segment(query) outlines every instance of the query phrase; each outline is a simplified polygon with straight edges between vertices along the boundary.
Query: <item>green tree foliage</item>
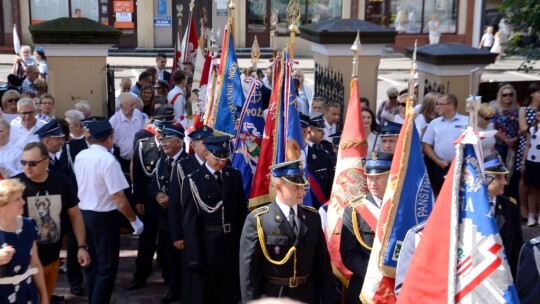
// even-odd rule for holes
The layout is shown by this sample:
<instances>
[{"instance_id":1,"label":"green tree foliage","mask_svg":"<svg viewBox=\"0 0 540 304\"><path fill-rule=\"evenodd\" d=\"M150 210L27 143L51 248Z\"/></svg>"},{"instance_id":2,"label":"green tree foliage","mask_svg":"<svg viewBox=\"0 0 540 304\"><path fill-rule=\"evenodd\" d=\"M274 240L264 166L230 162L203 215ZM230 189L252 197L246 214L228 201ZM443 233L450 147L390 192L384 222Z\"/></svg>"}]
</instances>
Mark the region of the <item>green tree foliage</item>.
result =
<instances>
[{"instance_id":1,"label":"green tree foliage","mask_svg":"<svg viewBox=\"0 0 540 304\"><path fill-rule=\"evenodd\" d=\"M540 1L536 0L504 0L501 8L505 16L504 21L510 28L513 33L510 37L505 47L506 55L516 55L523 56L529 62L540 59L540 44L539 40L540 28Z\"/></svg>"}]
</instances>

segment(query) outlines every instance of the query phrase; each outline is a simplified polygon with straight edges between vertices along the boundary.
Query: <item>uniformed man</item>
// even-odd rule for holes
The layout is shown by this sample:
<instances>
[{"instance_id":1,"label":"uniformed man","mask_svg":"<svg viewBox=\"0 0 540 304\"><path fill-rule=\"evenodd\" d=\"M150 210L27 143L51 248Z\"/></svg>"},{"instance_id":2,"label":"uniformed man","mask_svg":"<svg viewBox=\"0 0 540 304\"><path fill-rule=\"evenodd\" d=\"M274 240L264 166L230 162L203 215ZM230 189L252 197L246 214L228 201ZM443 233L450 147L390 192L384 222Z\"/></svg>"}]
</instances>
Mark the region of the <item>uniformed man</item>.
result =
<instances>
[{"instance_id":1,"label":"uniformed man","mask_svg":"<svg viewBox=\"0 0 540 304\"><path fill-rule=\"evenodd\" d=\"M506 168L499 154L496 152L485 157L484 161L485 181L487 185L489 198L492 210L494 211L495 221L496 221L513 277L516 278L516 274L519 255L523 242L521 223L520 209L515 199L503 196L505 186L507 185L506 176L509 172Z\"/></svg>"},{"instance_id":2,"label":"uniformed man","mask_svg":"<svg viewBox=\"0 0 540 304\"><path fill-rule=\"evenodd\" d=\"M397 145L397 141L401 130L402 124L397 123L385 120L379 131L379 135L381 138L381 151L389 153L394 153Z\"/></svg>"},{"instance_id":3,"label":"uniformed man","mask_svg":"<svg viewBox=\"0 0 540 304\"><path fill-rule=\"evenodd\" d=\"M137 252L137 257L135 261L135 271L133 275L133 279L127 287L126 290L135 290L145 286L147 280L150 276L152 272L152 265L155 252L158 251L158 258L161 254L161 250L157 250L157 239L160 216L162 209L156 202L155 198L155 194L149 191L149 187L155 174L156 165L158 161L163 154L158 137L161 131L164 127L170 126L174 119L174 111L170 105L160 107L156 110L152 119L152 123L144 129L136 133L135 138L140 138L135 144L132 162L132 168L133 196L135 211L140 217L145 226L143 233L139 236ZM168 267L164 264L162 275L167 283L167 277L166 273Z\"/></svg>"},{"instance_id":4,"label":"uniformed man","mask_svg":"<svg viewBox=\"0 0 540 304\"><path fill-rule=\"evenodd\" d=\"M540 298L540 267L538 267L538 261L540 254L540 236L532 239L522 246L517 273L516 286L519 298L522 304L536 304Z\"/></svg>"},{"instance_id":5,"label":"uniformed man","mask_svg":"<svg viewBox=\"0 0 540 304\"><path fill-rule=\"evenodd\" d=\"M374 151L366 162L365 167L365 172L367 176L368 195L359 203L349 205L345 210L343 216L343 227L341 231L340 252L344 264L352 273L347 291L347 304L360 303L359 297L364 280L375 235L374 231L379 214L390 171L393 155L389 153ZM360 211L364 208L370 211L361 212L365 214L367 212L372 214L369 220L362 217Z\"/></svg>"},{"instance_id":6,"label":"uniformed man","mask_svg":"<svg viewBox=\"0 0 540 304\"><path fill-rule=\"evenodd\" d=\"M199 168L185 178L182 189L183 224L187 269L192 272L190 293L192 298L190 303L237 303L239 299L239 279L238 275L239 245L241 230L247 211L247 204L239 171L227 165L229 158L229 136L211 136L204 139L206 162Z\"/></svg>"},{"instance_id":7,"label":"uniformed man","mask_svg":"<svg viewBox=\"0 0 540 304\"><path fill-rule=\"evenodd\" d=\"M308 128L317 128L316 123L312 122L309 116L299 113L302 130L302 134L305 142L306 160L310 178L310 193L312 200L313 206L316 210L329 199L334 177L335 165L330 154L324 150L317 148L315 144L307 139L312 137L307 134L311 133Z\"/></svg>"},{"instance_id":8,"label":"uniformed man","mask_svg":"<svg viewBox=\"0 0 540 304\"><path fill-rule=\"evenodd\" d=\"M139 235L143 230L144 225L132 210L123 190L129 187L118 161L110 152L114 146L113 129L109 121L105 120L89 124L91 142L91 146L78 154L74 164L74 170L78 186L79 207L82 211L87 233L87 240L93 262L87 270L89 304L96 304L109 303L111 298L118 268L120 244L120 240L118 228L118 211L129 220L134 230L134 235Z\"/></svg>"},{"instance_id":9,"label":"uniformed man","mask_svg":"<svg viewBox=\"0 0 540 304\"><path fill-rule=\"evenodd\" d=\"M38 135L40 140L47 148L49 152L49 171L52 171L66 174L62 170L56 155L61 149L66 140L67 136L64 129L61 126L61 121L58 119L53 119L47 123L37 130L34 134Z\"/></svg>"},{"instance_id":10,"label":"uniformed man","mask_svg":"<svg viewBox=\"0 0 540 304\"><path fill-rule=\"evenodd\" d=\"M173 246L168 215L168 208L169 198L168 193L169 183L173 165L180 159L187 157L187 153L184 151L183 146L184 133L182 128L175 125L171 125L163 128L159 136L160 143L163 150L163 154L157 162L155 172L149 187L149 195L154 198L152 202L160 208L158 231L159 231L159 241L163 243L164 264L164 275L169 286L169 290L160 303L170 303L180 300L181 290L181 251Z\"/></svg>"},{"instance_id":11,"label":"uniformed man","mask_svg":"<svg viewBox=\"0 0 540 304\"><path fill-rule=\"evenodd\" d=\"M334 151L333 143L324 139L330 134L326 134L327 130L327 126L324 119L323 115L316 113L314 116L310 117L311 121L307 138L308 141L312 143L317 147L329 153L333 159L336 159L336 154Z\"/></svg>"},{"instance_id":12,"label":"uniformed man","mask_svg":"<svg viewBox=\"0 0 540 304\"><path fill-rule=\"evenodd\" d=\"M308 183L304 175L304 170L299 159L278 164L271 167L271 181L276 193L276 199L268 205L254 210L247 218L244 225L240 246L240 278L243 304L262 297L286 297L312 304L319 303L339 303L339 297L334 287L334 280L325 238L321 226L321 221L318 213L314 208L301 205L306 194L305 188Z\"/></svg>"}]
</instances>

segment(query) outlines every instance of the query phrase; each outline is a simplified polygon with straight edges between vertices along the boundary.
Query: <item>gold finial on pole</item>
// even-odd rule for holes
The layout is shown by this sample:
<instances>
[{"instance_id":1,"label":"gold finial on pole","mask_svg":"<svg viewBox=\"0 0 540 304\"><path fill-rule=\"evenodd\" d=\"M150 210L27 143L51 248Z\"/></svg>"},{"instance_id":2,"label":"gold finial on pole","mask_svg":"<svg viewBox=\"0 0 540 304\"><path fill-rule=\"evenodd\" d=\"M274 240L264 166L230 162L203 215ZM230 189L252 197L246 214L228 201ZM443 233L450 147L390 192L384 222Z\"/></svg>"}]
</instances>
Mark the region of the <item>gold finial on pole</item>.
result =
<instances>
[{"instance_id":1,"label":"gold finial on pole","mask_svg":"<svg viewBox=\"0 0 540 304\"><path fill-rule=\"evenodd\" d=\"M470 80L470 96L466 100L466 110L469 114L469 126L476 130L478 126L478 116L477 114L480 108L481 102L481 96L477 96L481 79L482 70L480 68L476 68L471 71Z\"/></svg>"},{"instance_id":2,"label":"gold finial on pole","mask_svg":"<svg viewBox=\"0 0 540 304\"><path fill-rule=\"evenodd\" d=\"M190 4L189 5L190 12L192 12L195 5L194 2L194 0L191 0Z\"/></svg>"},{"instance_id":3,"label":"gold finial on pole","mask_svg":"<svg viewBox=\"0 0 540 304\"><path fill-rule=\"evenodd\" d=\"M298 31L298 27L297 24L301 17L302 8L298 0L290 0L286 10L287 17L290 23L288 28L290 33L289 52L290 59L294 58L294 54L295 36Z\"/></svg>"},{"instance_id":4,"label":"gold finial on pole","mask_svg":"<svg viewBox=\"0 0 540 304\"><path fill-rule=\"evenodd\" d=\"M271 32L271 37L272 53L273 53L272 57L275 58L277 54L277 48L275 44L275 37L277 33L277 25L279 21L278 10L273 8L270 21L271 25L271 29L270 34Z\"/></svg>"},{"instance_id":5,"label":"gold finial on pole","mask_svg":"<svg viewBox=\"0 0 540 304\"><path fill-rule=\"evenodd\" d=\"M254 39L252 46L251 54L252 62L254 69L257 69L257 65L260 57L260 49L259 44L257 38L257 36L255 36Z\"/></svg>"},{"instance_id":6,"label":"gold finial on pole","mask_svg":"<svg viewBox=\"0 0 540 304\"><path fill-rule=\"evenodd\" d=\"M354 53L353 62L353 67L352 76L353 78L357 77L358 69L358 62L359 62L358 58L360 54L361 50L361 43L360 38L359 31L358 29L356 38L352 46L351 47L351 51L352 49Z\"/></svg>"},{"instance_id":7,"label":"gold finial on pole","mask_svg":"<svg viewBox=\"0 0 540 304\"><path fill-rule=\"evenodd\" d=\"M234 36L234 31L235 27L234 22L234 11L236 7L236 5L233 0L230 0L228 7L229 9L229 21L230 25L229 29L232 34L233 38Z\"/></svg>"}]
</instances>

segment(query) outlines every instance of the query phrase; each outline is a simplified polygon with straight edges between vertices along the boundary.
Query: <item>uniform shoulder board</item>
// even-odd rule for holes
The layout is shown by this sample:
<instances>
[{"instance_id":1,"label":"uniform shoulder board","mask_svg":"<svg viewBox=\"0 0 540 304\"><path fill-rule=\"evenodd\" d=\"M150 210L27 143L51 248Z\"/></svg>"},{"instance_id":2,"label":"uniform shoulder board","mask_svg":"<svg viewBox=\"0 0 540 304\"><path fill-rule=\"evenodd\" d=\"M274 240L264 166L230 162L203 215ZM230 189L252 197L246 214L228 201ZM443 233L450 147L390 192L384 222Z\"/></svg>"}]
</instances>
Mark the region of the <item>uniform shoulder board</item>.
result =
<instances>
[{"instance_id":1,"label":"uniform shoulder board","mask_svg":"<svg viewBox=\"0 0 540 304\"><path fill-rule=\"evenodd\" d=\"M301 208L305 209L318 214L318 211L313 207L309 206L301 205Z\"/></svg>"},{"instance_id":2,"label":"uniform shoulder board","mask_svg":"<svg viewBox=\"0 0 540 304\"><path fill-rule=\"evenodd\" d=\"M140 139L139 138L138 143L143 143L148 141L153 137L144 137Z\"/></svg>"},{"instance_id":3,"label":"uniform shoulder board","mask_svg":"<svg viewBox=\"0 0 540 304\"><path fill-rule=\"evenodd\" d=\"M349 203L347 207L351 208L355 208L359 203L360 205L362 201L368 197L365 195L360 195L357 200L356 198L355 201L351 203Z\"/></svg>"},{"instance_id":4,"label":"uniform shoulder board","mask_svg":"<svg viewBox=\"0 0 540 304\"><path fill-rule=\"evenodd\" d=\"M186 156L176 161L179 163L182 163L190 159L190 157L188 156Z\"/></svg>"},{"instance_id":5,"label":"uniform shoulder board","mask_svg":"<svg viewBox=\"0 0 540 304\"><path fill-rule=\"evenodd\" d=\"M252 212L254 215L255 216L259 216L268 212L269 211L269 207L267 206L263 206L261 207L260 207L252 211Z\"/></svg>"},{"instance_id":6,"label":"uniform shoulder board","mask_svg":"<svg viewBox=\"0 0 540 304\"><path fill-rule=\"evenodd\" d=\"M512 197L509 197L509 200L512 204L517 205L518 205L518 203L516 199Z\"/></svg>"},{"instance_id":7,"label":"uniform shoulder board","mask_svg":"<svg viewBox=\"0 0 540 304\"><path fill-rule=\"evenodd\" d=\"M197 169L193 171L185 177L190 178L195 175L199 172L200 172L200 168L198 169Z\"/></svg>"},{"instance_id":8,"label":"uniform shoulder board","mask_svg":"<svg viewBox=\"0 0 540 304\"><path fill-rule=\"evenodd\" d=\"M539 244L540 244L540 236L537 237L532 239L528 241L528 244L532 244L530 245L535 246Z\"/></svg>"}]
</instances>

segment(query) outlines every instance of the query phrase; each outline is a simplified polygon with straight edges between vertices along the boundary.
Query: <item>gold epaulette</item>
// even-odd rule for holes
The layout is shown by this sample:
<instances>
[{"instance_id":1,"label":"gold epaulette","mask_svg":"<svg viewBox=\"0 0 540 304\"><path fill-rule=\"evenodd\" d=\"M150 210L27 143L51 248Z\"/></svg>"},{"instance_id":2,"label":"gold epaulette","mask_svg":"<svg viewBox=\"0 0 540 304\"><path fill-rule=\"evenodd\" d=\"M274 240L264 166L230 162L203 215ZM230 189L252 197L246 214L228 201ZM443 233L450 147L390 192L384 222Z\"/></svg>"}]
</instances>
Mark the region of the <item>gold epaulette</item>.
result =
<instances>
[{"instance_id":1,"label":"gold epaulette","mask_svg":"<svg viewBox=\"0 0 540 304\"><path fill-rule=\"evenodd\" d=\"M302 208L318 214L317 208L316 210L314 207L309 206L301 205Z\"/></svg>"},{"instance_id":2,"label":"gold epaulette","mask_svg":"<svg viewBox=\"0 0 540 304\"><path fill-rule=\"evenodd\" d=\"M356 199L352 202L347 205L347 207L351 208L355 208L358 204L361 204L363 200L367 198L367 196L363 195L362 195L357 199Z\"/></svg>"},{"instance_id":3,"label":"gold epaulette","mask_svg":"<svg viewBox=\"0 0 540 304\"><path fill-rule=\"evenodd\" d=\"M512 197L509 197L509 200L512 204L517 205L518 205L518 203L516 199Z\"/></svg>"},{"instance_id":4,"label":"gold epaulette","mask_svg":"<svg viewBox=\"0 0 540 304\"><path fill-rule=\"evenodd\" d=\"M264 206L260 207L252 211L253 215L256 217L257 217L268 212L269 212L269 207L267 206Z\"/></svg>"}]
</instances>

